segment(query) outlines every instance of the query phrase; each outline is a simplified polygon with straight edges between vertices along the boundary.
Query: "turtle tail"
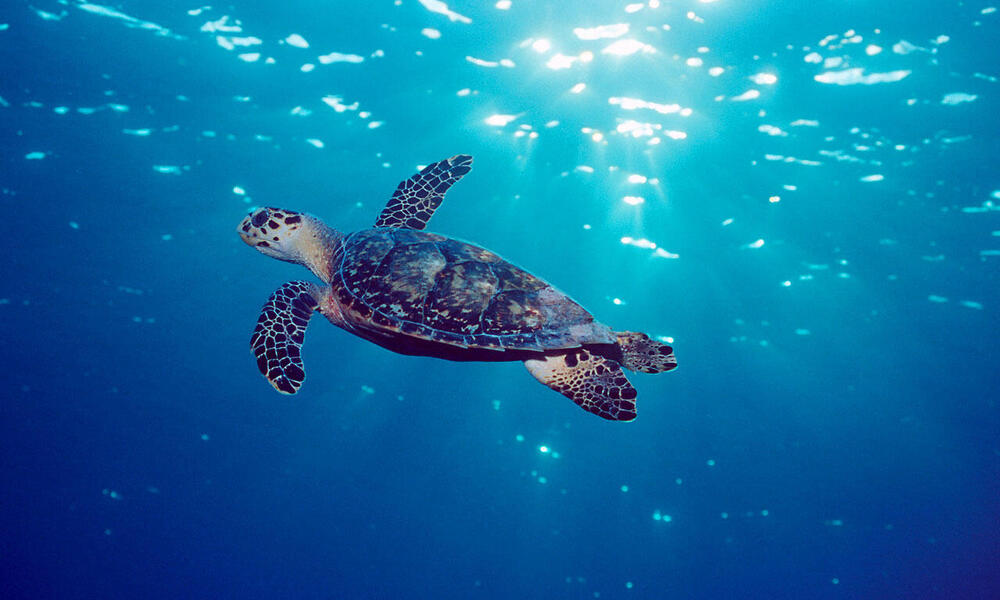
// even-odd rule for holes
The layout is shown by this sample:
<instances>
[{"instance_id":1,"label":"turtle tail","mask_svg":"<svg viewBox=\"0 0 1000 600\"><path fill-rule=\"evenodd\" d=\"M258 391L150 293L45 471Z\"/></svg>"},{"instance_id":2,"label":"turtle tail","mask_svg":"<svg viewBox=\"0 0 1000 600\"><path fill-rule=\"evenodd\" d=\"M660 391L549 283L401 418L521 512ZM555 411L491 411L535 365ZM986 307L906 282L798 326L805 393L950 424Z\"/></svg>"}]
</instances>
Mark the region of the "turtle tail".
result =
<instances>
[{"instance_id":1,"label":"turtle tail","mask_svg":"<svg viewBox=\"0 0 1000 600\"><path fill-rule=\"evenodd\" d=\"M644 333L624 331L615 333L621 354L621 365L629 370L647 373L656 373L668 371L677 367L677 362L671 346L651 339Z\"/></svg>"}]
</instances>

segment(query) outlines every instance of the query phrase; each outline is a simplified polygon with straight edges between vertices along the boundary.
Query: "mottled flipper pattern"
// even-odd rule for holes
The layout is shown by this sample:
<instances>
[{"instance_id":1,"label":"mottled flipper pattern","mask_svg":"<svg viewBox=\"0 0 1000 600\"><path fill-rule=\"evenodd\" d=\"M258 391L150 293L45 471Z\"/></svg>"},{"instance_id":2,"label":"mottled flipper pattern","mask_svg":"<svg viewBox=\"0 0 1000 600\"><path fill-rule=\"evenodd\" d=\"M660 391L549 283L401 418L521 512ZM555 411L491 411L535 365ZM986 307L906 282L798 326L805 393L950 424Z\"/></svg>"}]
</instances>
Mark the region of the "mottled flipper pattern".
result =
<instances>
[{"instance_id":1,"label":"mottled flipper pattern","mask_svg":"<svg viewBox=\"0 0 1000 600\"><path fill-rule=\"evenodd\" d=\"M643 333L625 331L616 333L622 354L622 365L629 370L647 373L657 373L671 370L677 367L677 362L671 346L651 339Z\"/></svg>"},{"instance_id":2,"label":"mottled flipper pattern","mask_svg":"<svg viewBox=\"0 0 1000 600\"><path fill-rule=\"evenodd\" d=\"M318 286L304 281L292 281L284 284L273 294L264 306L251 339L251 349L257 360L259 370L277 391L287 394L295 394L305 379L304 365L300 354L306 328L309 320L317 306L320 293Z\"/></svg>"},{"instance_id":3,"label":"mottled flipper pattern","mask_svg":"<svg viewBox=\"0 0 1000 600\"><path fill-rule=\"evenodd\" d=\"M591 353L586 348L578 348L563 354L547 356L543 359L531 359L524 361L527 368L535 378L552 389L571 399L583 409L608 420L631 421L636 418L636 391L627 379L617 362Z\"/></svg>"},{"instance_id":4,"label":"mottled flipper pattern","mask_svg":"<svg viewBox=\"0 0 1000 600\"><path fill-rule=\"evenodd\" d=\"M471 170L472 157L468 155L458 155L429 165L416 174L399 184L395 192L375 223L375 227L386 227L422 230L442 201L447 190L463 176Z\"/></svg>"}]
</instances>

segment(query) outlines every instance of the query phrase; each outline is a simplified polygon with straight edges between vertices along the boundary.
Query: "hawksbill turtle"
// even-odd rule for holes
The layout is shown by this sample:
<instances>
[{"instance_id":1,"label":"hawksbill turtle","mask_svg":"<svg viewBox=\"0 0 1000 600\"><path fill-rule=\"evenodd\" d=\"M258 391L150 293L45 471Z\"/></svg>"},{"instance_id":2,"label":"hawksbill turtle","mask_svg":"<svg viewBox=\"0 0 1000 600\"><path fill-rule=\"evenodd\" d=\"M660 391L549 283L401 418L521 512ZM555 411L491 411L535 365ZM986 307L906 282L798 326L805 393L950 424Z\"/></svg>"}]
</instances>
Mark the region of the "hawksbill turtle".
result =
<instances>
[{"instance_id":1,"label":"hawksbill turtle","mask_svg":"<svg viewBox=\"0 0 1000 600\"><path fill-rule=\"evenodd\" d=\"M294 395L306 379L300 350L309 318L317 311L338 327L397 353L464 361L522 361L535 379L567 397L586 410L609 420L630 421L636 417L636 392L621 369L651 373L669 371L677 366L672 348L638 332L616 331L597 321L587 310L545 281L509 263L491 251L466 242L423 231L448 189L471 169L472 156L458 155L429 165L400 183L372 228L345 235L310 215L280 208L256 208L236 229L243 241L268 256L308 267L324 284L293 280L278 288L263 307L250 343L260 371L277 391Z\"/></svg>"}]
</instances>

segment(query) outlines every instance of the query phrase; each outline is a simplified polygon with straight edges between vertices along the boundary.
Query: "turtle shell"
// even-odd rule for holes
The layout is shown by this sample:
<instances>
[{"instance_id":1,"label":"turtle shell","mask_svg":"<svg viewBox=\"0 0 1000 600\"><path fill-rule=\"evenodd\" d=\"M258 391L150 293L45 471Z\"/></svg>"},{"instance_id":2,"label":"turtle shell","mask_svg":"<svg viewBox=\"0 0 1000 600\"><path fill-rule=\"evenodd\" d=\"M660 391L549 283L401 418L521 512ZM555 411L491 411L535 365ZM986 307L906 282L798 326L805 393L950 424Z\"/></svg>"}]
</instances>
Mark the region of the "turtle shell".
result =
<instances>
[{"instance_id":1,"label":"turtle shell","mask_svg":"<svg viewBox=\"0 0 1000 600\"><path fill-rule=\"evenodd\" d=\"M596 322L588 311L544 281L511 264L487 249L428 232L390 228L377 228L353 233L345 238L333 259L331 284L342 311L358 327L390 335L397 334L465 348L538 351L592 344L615 343L609 327Z\"/></svg>"}]
</instances>

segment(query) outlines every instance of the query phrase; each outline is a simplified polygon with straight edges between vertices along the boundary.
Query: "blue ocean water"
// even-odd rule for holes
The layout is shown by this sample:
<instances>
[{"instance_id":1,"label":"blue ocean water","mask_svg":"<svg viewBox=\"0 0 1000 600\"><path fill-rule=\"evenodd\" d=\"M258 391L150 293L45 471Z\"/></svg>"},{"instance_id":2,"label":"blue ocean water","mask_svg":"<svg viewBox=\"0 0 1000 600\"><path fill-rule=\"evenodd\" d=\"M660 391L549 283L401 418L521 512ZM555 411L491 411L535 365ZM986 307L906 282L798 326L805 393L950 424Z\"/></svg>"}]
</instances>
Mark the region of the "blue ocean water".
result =
<instances>
[{"instance_id":1,"label":"blue ocean water","mask_svg":"<svg viewBox=\"0 0 1000 600\"><path fill-rule=\"evenodd\" d=\"M899 2L678 0L571 3L413 0L194 3L10 0L0 12L0 197L6 213L0 315L5 394L0 406L3 491L0 495L0 597L29 598L1000 598L1000 425L997 360L1000 241L998 5L990 0ZM538 384L518 363L459 363L393 354L314 318L303 353L309 377L297 396L279 396L258 373L247 344L261 305L282 282L312 277L300 267L268 259L242 244L233 229L252 207L267 205L311 212L344 232L369 227L397 184L423 165L460 153L475 155L474 170L452 189L428 229L480 244L551 282L615 328L644 331L673 343L680 367L670 374L634 375L640 414L634 423L605 422Z\"/></svg>"}]
</instances>

